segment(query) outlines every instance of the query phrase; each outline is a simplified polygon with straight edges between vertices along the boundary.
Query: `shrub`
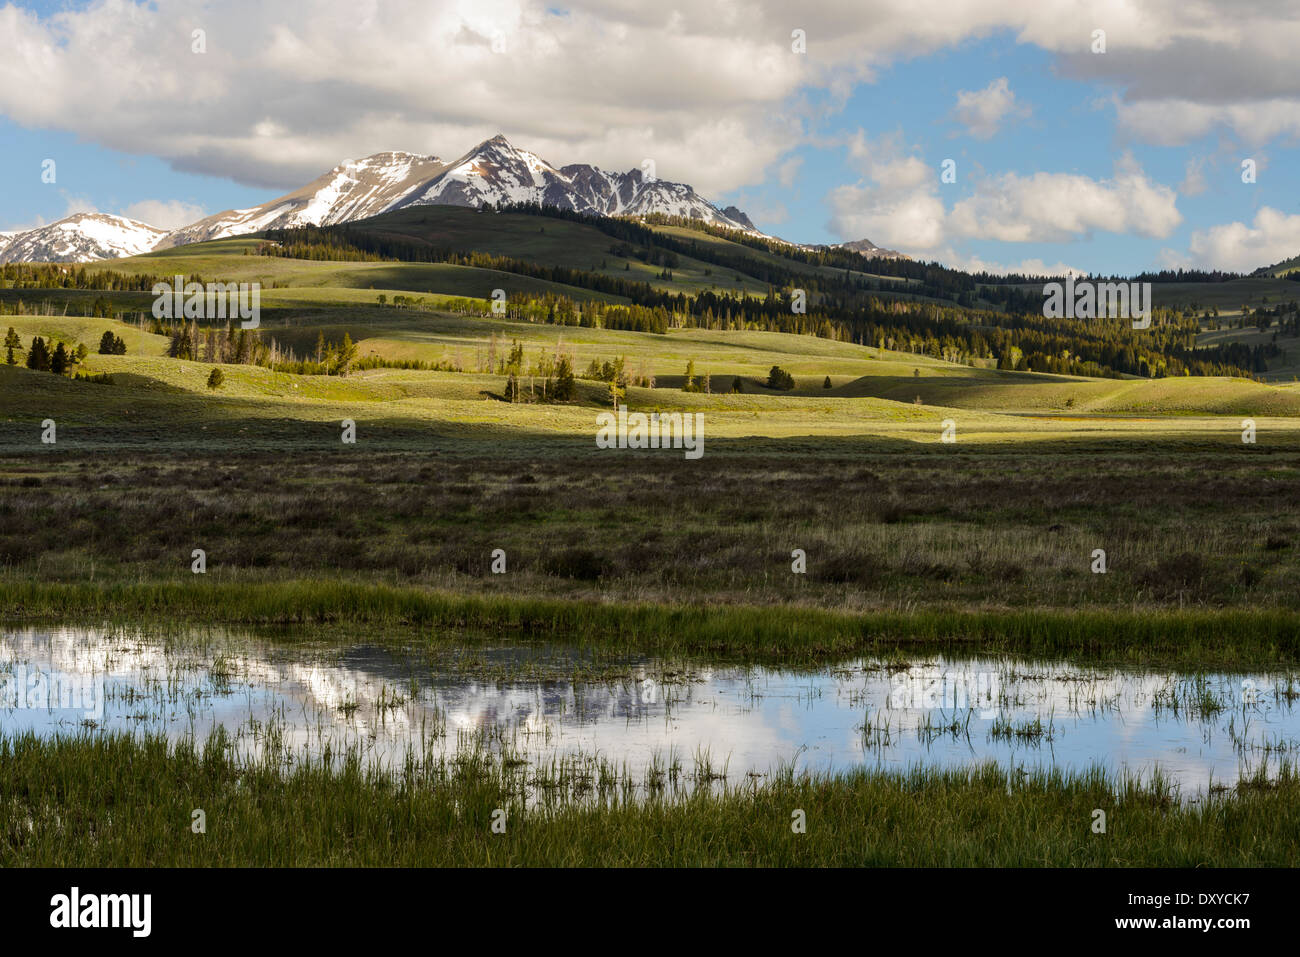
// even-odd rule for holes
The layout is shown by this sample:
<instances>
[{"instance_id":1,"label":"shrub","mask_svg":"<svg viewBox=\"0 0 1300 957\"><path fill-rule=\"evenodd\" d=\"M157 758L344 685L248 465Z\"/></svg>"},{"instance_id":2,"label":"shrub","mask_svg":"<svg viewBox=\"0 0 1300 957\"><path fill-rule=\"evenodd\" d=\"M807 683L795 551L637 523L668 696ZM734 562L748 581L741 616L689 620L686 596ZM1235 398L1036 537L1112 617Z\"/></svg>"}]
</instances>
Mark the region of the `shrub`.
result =
<instances>
[{"instance_id":1,"label":"shrub","mask_svg":"<svg viewBox=\"0 0 1300 957\"><path fill-rule=\"evenodd\" d=\"M788 391L795 388L795 381L789 373L779 367L774 365L770 371L766 384L769 389Z\"/></svg>"}]
</instances>

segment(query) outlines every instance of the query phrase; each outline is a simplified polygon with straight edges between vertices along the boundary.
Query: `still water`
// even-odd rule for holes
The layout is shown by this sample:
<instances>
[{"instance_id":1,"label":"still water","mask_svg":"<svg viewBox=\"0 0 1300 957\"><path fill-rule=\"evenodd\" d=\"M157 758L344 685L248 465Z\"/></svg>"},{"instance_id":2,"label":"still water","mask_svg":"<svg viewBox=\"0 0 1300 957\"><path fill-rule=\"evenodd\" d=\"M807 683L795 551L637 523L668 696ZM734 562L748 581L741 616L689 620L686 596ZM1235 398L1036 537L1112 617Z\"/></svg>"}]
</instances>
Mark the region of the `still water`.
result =
<instances>
[{"instance_id":1,"label":"still water","mask_svg":"<svg viewBox=\"0 0 1300 957\"><path fill-rule=\"evenodd\" d=\"M377 765L400 768L408 752L453 757L458 749L486 746L538 766L579 756L608 762L633 778L679 767L683 778L744 782L782 767L829 772L858 768L960 767L992 761L1009 770L1104 768L1145 779L1157 768L1190 798L1295 757L1300 745L1300 675L1144 672L1011 659L921 657L905 660L855 659L813 671L627 658L594 671L580 653L524 647L475 647L432 659L429 654L374 645L324 649L232 636L183 641L81 630L9 630L0 632L0 733L73 734L123 730L202 740L223 726L241 758L320 756L352 748Z\"/></svg>"}]
</instances>

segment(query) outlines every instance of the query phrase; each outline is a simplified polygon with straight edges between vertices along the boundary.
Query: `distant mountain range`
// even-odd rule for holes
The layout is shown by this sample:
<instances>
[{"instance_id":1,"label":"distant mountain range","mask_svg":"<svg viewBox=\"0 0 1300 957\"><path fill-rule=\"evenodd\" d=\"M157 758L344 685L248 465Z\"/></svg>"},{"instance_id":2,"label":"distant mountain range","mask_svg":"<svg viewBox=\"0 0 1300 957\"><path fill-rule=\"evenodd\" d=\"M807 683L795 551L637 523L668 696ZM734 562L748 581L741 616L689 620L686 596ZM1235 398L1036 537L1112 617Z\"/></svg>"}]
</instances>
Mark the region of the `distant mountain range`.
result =
<instances>
[{"instance_id":1,"label":"distant mountain range","mask_svg":"<svg viewBox=\"0 0 1300 957\"><path fill-rule=\"evenodd\" d=\"M450 163L433 156L399 152L385 152L343 163L299 189L255 207L224 211L171 231L121 217L102 214L78 214L49 225L18 233L0 233L0 262L83 262L123 257L203 241L301 225L328 225L356 220L414 205L451 205L476 207L484 203L533 202L593 215L640 216L656 213L689 218L762 236L748 216L732 205L722 210L698 195L691 186L648 177L638 170L614 174L583 163L555 168L535 154L518 148L498 134ZM901 256L863 240L840 245L868 256Z\"/></svg>"}]
</instances>

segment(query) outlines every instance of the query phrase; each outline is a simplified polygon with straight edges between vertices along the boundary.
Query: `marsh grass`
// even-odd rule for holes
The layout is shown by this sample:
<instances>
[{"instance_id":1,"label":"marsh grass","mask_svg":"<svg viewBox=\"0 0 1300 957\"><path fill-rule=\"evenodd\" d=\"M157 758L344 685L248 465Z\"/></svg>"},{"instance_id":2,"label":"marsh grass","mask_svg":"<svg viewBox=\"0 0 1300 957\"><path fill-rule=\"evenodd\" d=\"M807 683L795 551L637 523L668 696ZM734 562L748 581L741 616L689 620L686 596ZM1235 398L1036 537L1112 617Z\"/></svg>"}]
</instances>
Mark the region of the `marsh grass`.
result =
<instances>
[{"instance_id":1,"label":"marsh grass","mask_svg":"<svg viewBox=\"0 0 1300 957\"><path fill-rule=\"evenodd\" d=\"M119 626L167 621L176 623L335 627L352 624L401 630L413 641L436 645L471 633L519 642L567 643L662 656L708 656L720 659L817 663L867 653L885 656L910 651L1001 654L1123 663L1187 665L1200 669L1291 665L1300 660L1300 615L1284 609L1172 610L920 610L849 613L794 606L773 607L630 604L499 595L478 597L391 586L339 581L106 583L60 583L0 580L0 603L12 618Z\"/></svg>"},{"instance_id":2,"label":"marsh grass","mask_svg":"<svg viewBox=\"0 0 1300 957\"><path fill-rule=\"evenodd\" d=\"M914 610L1110 609L1132 611L1300 610L1300 565L1293 559L1300 525L1287 509L1300 481L1300 456L1293 450L1232 451L1134 442L1055 450L1015 448L946 454L812 439L744 454L722 451L686 468L678 459L599 456L552 439L549 451L514 435L488 450L439 439L436 447L400 453L295 451L290 439L280 454L65 454L0 459L0 584L174 584L198 592L218 584L238 588L310 580L339 584L335 608L310 610L356 621L368 612L349 606L359 584L471 597L580 601L619 605L788 606L840 612L909 613ZM189 574L192 548L208 553L207 575ZM1096 547L1107 550L1107 574L1090 573L1090 557ZM498 547L509 556L506 574L492 574L490 555ZM791 572L791 549L807 552L807 574ZM265 438L262 425L245 421L247 436ZM273 618L291 622L294 608L284 606Z\"/></svg>"},{"instance_id":3,"label":"marsh grass","mask_svg":"<svg viewBox=\"0 0 1300 957\"><path fill-rule=\"evenodd\" d=\"M632 784L621 769L598 761L566 758L553 767L526 769L480 747L434 763L412 757L395 773L369 768L358 752L296 762L290 770L275 761L242 765L232 759L219 735L200 745L116 734L42 739L22 735L0 738L0 865L19 866L1293 866L1300 862L1300 779L1286 763L1194 802L1181 802L1167 780L1118 780L1102 772L1010 774L991 765L965 771L860 772L834 777L802 774L787 766L761 781L749 776L682 793L671 783L685 776L722 774L706 755L696 755L694 773L677 758L656 765L647 785ZM205 809L208 833L190 833L193 808ZM1093 809L1107 811L1107 834L1092 834ZM805 811L808 833L792 833L792 812ZM496 809L507 812L505 834L491 832Z\"/></svg>"}]
</instances>

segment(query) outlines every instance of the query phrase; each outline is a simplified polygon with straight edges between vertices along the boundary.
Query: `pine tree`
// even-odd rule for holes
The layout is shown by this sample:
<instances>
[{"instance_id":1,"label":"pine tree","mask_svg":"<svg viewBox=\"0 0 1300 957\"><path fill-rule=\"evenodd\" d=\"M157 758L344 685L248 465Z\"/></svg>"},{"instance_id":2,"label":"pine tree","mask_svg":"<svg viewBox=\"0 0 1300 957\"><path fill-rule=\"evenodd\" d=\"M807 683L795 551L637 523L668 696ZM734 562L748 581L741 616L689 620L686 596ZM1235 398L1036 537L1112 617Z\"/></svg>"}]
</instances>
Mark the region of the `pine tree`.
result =
<instances>
[{"instance_id":1,"label":"pine tree","mask_svg":"<svg viewBox=\"0 0 1300 957\"><path fill-rule=\"evenodd\" d=\"M50 359L50 371L57 375L65 375L70 367L69 354L64 344L61 340L57 345Z\"/></svg>"},{"instance_id":2,"label":"pine tree","mask_svg":"<svg viewBox=\"0 0 1300 957\"><path fill-rule=\"evenodd\" d=\"M213 367L207 380L207 387L211 390L219 389L224 383L224 372L218 367Z\"/></svg>"},{"instance_id":3,"label":"pine tree","mask_svg":"<svg viewBox=\"0 0 1300 957\"><path fill-rule=\"evenodd\" d=\"M101 338L97 354L110 355L115 353L115 346L116 340L113 331L109 330L104 332Z\"/></svg>"},{"instance_id":4,"label":"pine tree","mask_svg":"<svg viewBox=\"0 0 1300 957\"><path fill-rule=\"evenodd\" d=\"M9 329L4 341L4 345L7 351L7 364L12 365L16 365L15 350L21 350L21 340L12 325Z\"/></svg>"},{"instance_id":5,"label":"pine tree","mask_svg":"<svg viewBox=\"0 0 1300 957\"><path fill-rule=\"evenodd\" d=\"M561 355L557 364L554 391L554 398L558 401L567 401L573 398L575 387L575 378L570 358L566 355Z\"/></svg>"},{"instance_id":6,"label":"pine tree","mask_svg":"<svg viewBox=\"0 0 1300 957\"><path fill-rule=\"evenodd\" d=\"M825 377L823 385L823 389L832 389L832 384L829 375Z\"/></svg>"},{"instance_id":7,"label":"pine tree","mask_svg":"<svg viewBox=\"0 0 1300 957\"><path fill-rule=\"evenodd\" d=\"M50 371L50 357L46 344L42 338L38 336L33 339L26 362L27 367L36 371Z\"/></svg>"},{"instance_id":8,"label":"pine tree","mask_svg":"<svg viewBox=\"0 0 1300 957\"><path fill-rule=\"evenodd\" d=\"M342 345L339 347L335 364L334 374L340 376L346 376L351 370L357 355L357 349L349 334L345 333Z\"/></svg>"}]
</instances>

